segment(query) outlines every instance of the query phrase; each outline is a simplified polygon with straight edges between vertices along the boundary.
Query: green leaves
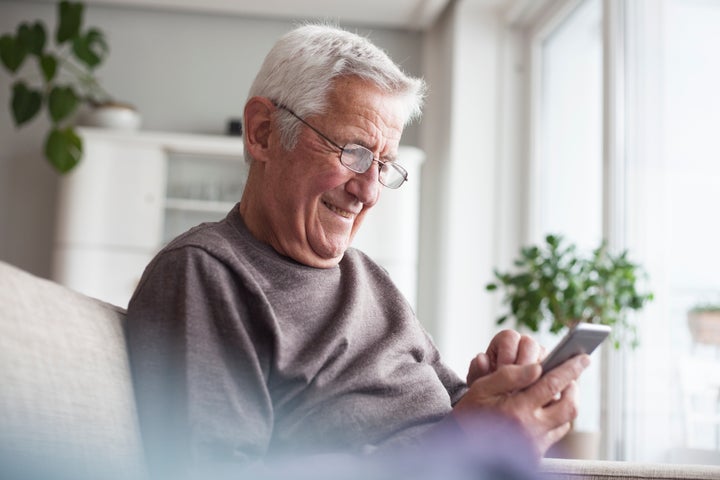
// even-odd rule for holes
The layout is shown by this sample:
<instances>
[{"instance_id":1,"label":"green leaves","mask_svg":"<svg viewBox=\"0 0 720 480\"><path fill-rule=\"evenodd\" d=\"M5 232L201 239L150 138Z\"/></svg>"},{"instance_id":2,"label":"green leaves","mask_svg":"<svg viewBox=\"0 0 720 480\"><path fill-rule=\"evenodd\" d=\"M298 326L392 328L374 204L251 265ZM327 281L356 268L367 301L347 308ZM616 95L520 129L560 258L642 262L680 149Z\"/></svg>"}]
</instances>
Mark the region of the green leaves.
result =
<instances>
[{"instance_id":1,"label":"green leaves","mask_svg":"<svg viewBox=\"0 0 720 480\"><path fill-rule=\"evenodd\" d=\"M45 47L46 37L45 29L42 23L38 21L31 26L26 23L21 24L18 29L17 36L18 41L26 50L28 52L34 55L40 55Z\"/></svg>"},{"instance_id":2,"label":"green leaves","mask_svg":"<svg viewBox=\"0 0 720 480\"><path fill-rule=\"evenodd\" d=\"M84 6L80 3L73 3L66 1L61 1L59 5L59 22L56 34L56 40L58 44L62 44L67 41L75 38L79 35L82 22L82 18Z\"/></svg>"},{"instance_id":3,"label":"green leaves","mask_svg":"<svg viewBox=\"0 0 720 480\"><path fill-rule=\"evenodd\" d=\"M14 84L11 104L16 126L20 126L34 118L41 108L43 99L43 95L42 91L29 88L23 81L19 81ZM63 120L75 111L79 104L80 99L71 87L61 87L57 86L52 88L48 96L48 110L52 121L56 124Z\"/></svg>"},{"instance_id":4,"label":"green leaves","mask_svg":"<svg viewBox=\"0 0 720 480\"><path fill-rule=\"evenodd\" d=\"M41 91L30 89L24 82L20 81L14 84L11 104L13 115L15 122L18 127L32 119L40 111L43 96Z\"/></svg>"},{"instance_id":5,"label":"green leaves","mask_svg":"<svg viewBox=\"0 0 720 480\"><path fill-rule=\"evenodd\" d=\"M93 28L84 33L81 32L84 5L80 3L73 3L66 1L61 1L59 7L59 23L56 35L57 44L62 44L69 41L72 42L72 50L76 57L90 69L94 69L103 61L109 50L108 46L103 34L99 29Z\"/></svg>"},{"instance_id":6,"label":"green leaves","mask_svg":"<svg viewBox=\"0 0 720 480\"><path fill-rule=\"evenodd\" d=\"M71 87L54 87L51 91L48 98L48 107L51 118L54 123L58 123L74 112L78 105L79 99Z\"/></svg>"},{"instance_id":7,"label":"green leaves","mask_svg":"<svg viewBox=\"0 0 720 480\"><path fill-rule=\"evenodd\" d=\"M84 5L80 2L60 1L57 10L58 19L54 45L44 24L40 21L19 23L15 32L0 36L0 62L11 75L19 75L26 58L35 57L40 75L36 73L29 78L41 85L37 86L19 78L12 85L11 112L16 125L20 126L35 118L45 104L52 126L45 143L45 153L51 164L61 172L66 172L76 165L82 153L82 143L72 128L65 125L82 102L103 102L111 99L98 83L93 72L107 56L109 49L103 33L96 28L83 29Z\"/></svg>"},{"instance_id":8,"label":"green leaves","mask_svg":"<svg viewBox=\"0 0 720 480\"><path fill-rule=\"evenodd\" d=\"M23 46L21 42L11 35L7 34L0 37L0 59L6 68L14 74L22 64L27 54L27 49Z\"/></svg>"},{"instance_id":9,"label":"green leaves","mask_svg":"<svg viewBox=\"0 0 720 480\"><path fill-rule=\"evenodd\" d=\"M102 32L96 29L90 29L86 34L76 37L73 43L73 51L77 57L81 60L91 69L99 65L107 54L109 49Z\"/></svg>"},{"instance_id":10,"label":"green leaves","mask_svg":"<svg viewBox=\"0 0 720 480\"><path fill-rule=\"evenodd\" d=\"M51 82L54 78L57 71L57 67L58 63L54 55L50 54L40 55L39 61L40 67L43 73L43 76L46 82Z\"/></svg>"},{"instance_id":11,"label":"green leaves","mask_svg":"<svg viewBox=\"0 0 720 480\"><path fill-rule=\"evenodd\" d=\"M62 173L66 173L72 169L80 160L82 155L82 140L72 128L63 129L53 128L47 136L45 144L45 154L52 166Z\"/></svg>"},{"instance_id":12,"label":"green leaves","mask_svg":"<svg viewBox=\"0 0 720 480\"><path fill-rule=\"evenodd\" d=\"M511 311L497 320L501 324L513 316L517 323L537 332L543 324L549 324L550 332L557 332L578 322L588 322L615 325L626 332L614 332L616 339L629 331L631 345L638 344L634 327L628 324L625 314L628 310L639 310L652 298L652 294L639 292L636 285L641 271L640 267L628 259L627 252L623 252L616 256L609 254L605 241L588 256L580 256L572 244L565 246L562 237L548 234L543 245L522 248L518 259L514 260L515 272L495 272L496 281L488 284L485 289L493 292L503 287L505 294L503 301Z\"/></svg>"},{"instance_id":13,"label":"green leaves","mask_svg":"<svg viewBox=\"0 0 720 480\"><path fill-rule=\"evenodd\" d=\"M8 34L3 35L0 39L0 58L4 66L13 73L17 72L23 63L28 54L36 55L40 56L45 46L46 38L45 28L42 23L38 21L31 25L24 23L19 25L15 36Z\"/></svg>"}]
</instances>

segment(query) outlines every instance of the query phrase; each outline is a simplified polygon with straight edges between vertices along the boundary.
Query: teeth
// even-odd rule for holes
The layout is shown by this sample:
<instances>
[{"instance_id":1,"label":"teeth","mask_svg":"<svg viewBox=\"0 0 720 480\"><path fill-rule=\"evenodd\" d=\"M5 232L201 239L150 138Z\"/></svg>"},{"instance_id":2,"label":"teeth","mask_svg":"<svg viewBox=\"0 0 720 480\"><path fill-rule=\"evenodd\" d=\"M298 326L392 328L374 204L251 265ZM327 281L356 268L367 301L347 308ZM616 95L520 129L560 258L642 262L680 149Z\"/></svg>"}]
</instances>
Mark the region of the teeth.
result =
<instances>
[{"instance_id":1,"label":"teeth","mask_svg":"<svg viewBox=\"0 0 720 480\"><path fill-rule=\"evenodd\" d=\"M325 206L329 208L332 211L343 217L348 219L353 217L353 213L340 209L337 207L326 202L323 202Z\"/></svg>"}]
</instances>

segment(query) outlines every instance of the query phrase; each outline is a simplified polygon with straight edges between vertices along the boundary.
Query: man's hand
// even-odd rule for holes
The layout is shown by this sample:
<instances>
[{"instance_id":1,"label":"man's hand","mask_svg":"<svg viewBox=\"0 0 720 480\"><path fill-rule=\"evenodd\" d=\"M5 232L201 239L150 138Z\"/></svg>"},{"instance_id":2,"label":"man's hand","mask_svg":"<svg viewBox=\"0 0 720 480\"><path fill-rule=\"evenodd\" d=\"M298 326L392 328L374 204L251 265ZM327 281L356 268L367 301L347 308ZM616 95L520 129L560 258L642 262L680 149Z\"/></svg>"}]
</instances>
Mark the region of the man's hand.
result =
<instances>
[{"instance_id":1,"label":"man's hand","mask_svg":"<svg viewBox=\"0 0 720 480\"><path fill-rule=\"evenodd\" d=\"M549 447L565 435L570 429L570 422L577 416L575 381L590 362L589 356L581 355L571 359L541 377L541 367L536 359L532 362L520 365L510 364L511 355L505 355L499 350L494 354L490 348L488 358L490 365L495 357L496 369L490 373L481 366L474 373L487 372L475 378L466 394L454 407L453 414L458 424L470 434L476 424L472 419L479 413L495 412L515 420L524 430L534 443L538 456L542 457ZM515 361L533 352L522 352L519 346L516 350ZM469 380L473 372L469 372L468 376Z\"/></svg>"},{"instance_id":2,"label":"man's hand","mask_svg":"<svg viewBox=\"0 0 720 480\"><path fill-rule=\"evenodd\" d=\"M476 380L495 371L505 365L521 365L539 362L545 354L545 350L532 338L512 330L504 330L495 335L489 345L487 351L474 357L470 364L467 376L467 384L470 385Z\"/></svg>"}]
</instances>

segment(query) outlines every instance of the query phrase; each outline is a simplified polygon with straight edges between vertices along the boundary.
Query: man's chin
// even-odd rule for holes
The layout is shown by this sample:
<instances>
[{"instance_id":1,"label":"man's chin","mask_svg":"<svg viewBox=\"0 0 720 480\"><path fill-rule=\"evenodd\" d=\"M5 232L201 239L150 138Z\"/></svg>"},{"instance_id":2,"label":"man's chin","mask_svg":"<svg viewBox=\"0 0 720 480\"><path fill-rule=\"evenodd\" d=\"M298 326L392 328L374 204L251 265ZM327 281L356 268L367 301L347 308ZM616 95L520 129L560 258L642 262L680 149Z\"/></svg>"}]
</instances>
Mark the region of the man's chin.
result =
<instances>
[{"instance_id":1,"label":"man's chin","mask_svg":"<svg viewBox=\"0 0 720 480\"><path fill-rule=\"evenodd\" d=\"M328 246L326 245L321 248L313 248L313 259L307 259L313 263L307 265L320 268L330 268L336 266L342 259L349 245L349 240L340 245Z\"/></svg>"},{"instance_id":2,"label":"man's chin","mask_svg":"<svg viewBox=\"0 0 720 480\"><path fill-rule=\"evenodd\" d=\"M344 254L339 256L330 258L324 257L320 257L316 256L312 258L307 258L301 259L295 258L296 261L310 267L324 269L333 268L339 264L345 254Z\"/></svg>"}]
</instances>

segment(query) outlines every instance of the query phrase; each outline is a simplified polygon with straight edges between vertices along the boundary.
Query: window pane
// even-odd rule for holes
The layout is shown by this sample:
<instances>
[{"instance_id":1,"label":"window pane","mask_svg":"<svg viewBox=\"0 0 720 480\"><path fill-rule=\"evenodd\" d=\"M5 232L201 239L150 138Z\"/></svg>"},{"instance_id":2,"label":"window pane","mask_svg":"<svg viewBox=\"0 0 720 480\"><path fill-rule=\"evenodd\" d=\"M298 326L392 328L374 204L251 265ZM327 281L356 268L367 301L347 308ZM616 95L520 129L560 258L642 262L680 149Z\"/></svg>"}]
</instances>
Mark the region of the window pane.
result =
<instances>
[{"instance_id":1,"label":"window pane","mask_svg":"<svg viewBox=\"0 0 720 480\"><path fill-rule=\"evenodd\" d=\"M537 153L534 159L533 198L534 214L531 220L533 241L542 242L545 235L550 233L562 235L587 253L599 245L602 237L602 10L600 0L587 0L574 9L542 44L541 53L540 103L539 124L536 129ZM594 442L599 442L600 418L600 365L599 352L594 355L593 365L584 374L580 384L580 414L574 425L575 430L592 436ZM547 334L539 339L550 349L560 338Z\"/></svg>"},{"instance_id":2,"label":"window pane","mask_svg":"<svg viewBox=\"0 0 720 480\"><path fill-rule=\"evenodd\" d=\"M656 299L641 319L641 345L628 368L627 433L624 440L626 453L629 460L720 463L720 345L692 342L686 314L695 303L720 302L720 226L718 216L720 181L720 60L716 47L720 42L720 4L714 1L668 0L663 2L647 2L627 31L637 38L636 66L633 79L636 135L629 135L628 175L628 239L633 250L639 252L650 273Z\"/></svg>"},{"instance_id":3,"label":"window pane","mask_svg":"<svg viewBox=\"0 0 720 480\"><path fill-rule=\"evenodd\" d=\"M590 249L598 245L602 235L602 32L600 0L590 0L582 3L553 33L542 45L542 84L538 166L535 192L538 204L534 235L539 238L548 233L560 233L569 237L580 246Z\"/></svg>"},{"instance_id":4,"label":"window pane","mask_svg":"<svg viewBox=\"0 0 720 480\"><path fill-rule=\"evenodd\" d=\"M656 298L637 318L641 343L639 350L623 354L624 395L618 405L606 405L623 417L624 431L616 438L610 454L633 461L664 461L720 464L720 341L700 341L692 336L688 324L688 310L701 303L720 303L720 223L717 212L720 199L720 58L716 51L720 41L720 3L709 0L641 0L623 3L627 8L626 93L626 117L611 119L625 124L626 162L619 185L609 185L608 193L623 187L625 203L624 225L610 225L611 230L623 232L632 257L647 269ZM533 160L531 235L536 242L549 232L562 234L585 250L596 246L602 237L602 75L601 2L589 0L581 3L542 43L540 103ZM575 428L592 430L599 425L598 370L586 373L581 383L581 415Z\"/></svg>"}]
</instances>

